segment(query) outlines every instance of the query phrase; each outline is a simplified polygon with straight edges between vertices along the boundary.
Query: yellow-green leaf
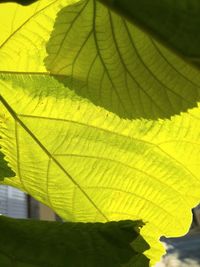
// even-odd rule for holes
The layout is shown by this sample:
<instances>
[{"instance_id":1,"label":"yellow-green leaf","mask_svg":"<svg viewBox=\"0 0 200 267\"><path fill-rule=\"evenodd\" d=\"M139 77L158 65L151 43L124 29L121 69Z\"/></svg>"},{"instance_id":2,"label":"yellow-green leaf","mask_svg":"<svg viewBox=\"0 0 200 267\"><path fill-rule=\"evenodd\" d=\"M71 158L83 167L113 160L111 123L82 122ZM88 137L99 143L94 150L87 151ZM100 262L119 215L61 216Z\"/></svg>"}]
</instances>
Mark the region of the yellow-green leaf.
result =
<instances>
[{"instance_id":1,"label":"yellow-green leaf","mask_svg":"<svg viewBox=\"0 0 200 267\"><path fill-rule=\"evenodd\" d=\"M133 25L95 1L61 0L42 0L28 7L24 7L14 4L1 4L0 17L2 21L0 25L0 71L1 75L0 90L0 116L2 123L0 129L0 144L12 169L16 172L16 178L5 179L4 183L18 187L54 209L63 218L74 221L104 221L129 219L134 220L142 220L146 223L141 233L151 247L145 254L153 263L157 261L164 250L158 241L161 235L172 236L183 235L189 228L192 218L190 209L198 203L200 194L199 165L200 110L198 106L200 77L199 71L188 64ZM60 9L53 32L49 42L56 15ZM134 120L124 120L119 117L129 118ZM140 242L135 242L135 246L140 246Z\"/></svg>"},{"instance_id":2,"label":"yellow-green leaf","mask_svg":"<svg viewBox=\"0 0 200 267\"><path fill-rule=\"evenodd\" d=\"M55 20L57 12L64 7L78 1L76 0L41 0L31 5L26 7L13 3L1 4L0 9L0 17L1 21L0 26L0 72L31 72L33 73L38 72L47 73L46 68L43 61L47 54L45 46L50 36Z\"/></svg>"},{"instance_id":3,"label":"yellow-green leaf","mask_svg":"<svg viewBox=\"0 0 200 267\"><path fill-rule=\"evenodd\" d=\"M0 143L10 158L10 164L17 174L15 178L5 179L4 183L18 187L27 192L56 211L64 219L74 221L102 221L102 222L127 219L135 220L142 219L146 224L140 232L151 247L146 253L154 263L163 252L158 242L159 236L178 236L186 233L190 225L192 218L190 209L199 202L200 189L199 170L199 162L200 148L199 143L200 127L199 122L200 110L196 108L187 113L174 117L170 120L160 120L156 121L146 120L124 120L78 97L54 79L46 76L11 75L13 76L2 75L0 84L1 92L1 105L0 112L4 114L7 131Z\"/></svg>"},{"instance_id":4,"label":"yellow-green leaf","mask_svg":"<svg viewBox=\"0 0 200 267\"><path fill-rule=\"evenodd\" d=\"M195 107L200 99L200 78L199 71L185 62L169 50L167 49L137 27L105 7L97 1L93 0L83 0L74 5L68 6L61 10L57 17L53 32L47 46L48 55L45 61L47 69L60 81L66 84L79 95L88 99L94 103L111 111L122 117L131 119L136 118L148 118L152 119L163 118L168 118L173 115L185 111L189 108Z\"/></svg>"}]
</instances>

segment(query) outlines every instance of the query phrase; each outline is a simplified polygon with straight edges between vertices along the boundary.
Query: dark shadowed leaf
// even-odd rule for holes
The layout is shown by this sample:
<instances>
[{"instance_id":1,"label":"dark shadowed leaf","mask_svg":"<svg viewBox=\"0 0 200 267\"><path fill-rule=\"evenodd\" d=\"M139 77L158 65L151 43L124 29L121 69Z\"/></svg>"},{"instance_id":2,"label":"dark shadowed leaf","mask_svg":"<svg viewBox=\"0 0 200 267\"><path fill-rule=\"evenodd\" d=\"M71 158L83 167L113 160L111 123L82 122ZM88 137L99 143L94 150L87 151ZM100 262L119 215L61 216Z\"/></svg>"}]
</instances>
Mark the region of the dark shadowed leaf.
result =
<instances>
[{"instance_id":1,"label":"dark shadowed leaf","mask_svg":"<svg viewBox=\"0 0 200 267\"><path fill-rule=\"evenodd\" d=\"M200 26L200 1L196 0L180 0L176 1L172 0L155 0L151 1L147 0L116 0L112 1L108 0L99 0L109 6L117 10L121 14L126 16L132 21L148 31L162 41L168 46L174 49L180 54L189 59L195 62L200 60L200 36L199 32Z\"/></svg>"},{"instance_id":2,"label":"dark shadowed leaf","mask_svg":"<svg viewBox=\"0 0 200 267\"><path fill-rule=\"evenodd\" d=\"M15 175L14 173L7 164L7 163L4 158L4 156L2 152L0 152L0 181L4 179L6 177L11 177Z\"/></svg>"},{"instance_id":3,"label":"dark shadowed leaf","mask_svg":"<svg viewBox=\"0 0 200 267\"><path fill-rule=\"evenodd\" d=\"M139 237L139 229L143 224L138 221L125 221L104 223L72 223L52 222L10 219L2 216L0 220L1 237L0 242L0 266L7 267L15 266L20 267L78 267L113 267L130 266L129 263L133 263L132 267L136 266L138 257L142 257L140 267L145 267L149 266L148 260L143 256L141 251L135 251L131 243ZM143 239L139 241L145 245L145 251L149 247Z\"/></svg>"},{"instance_id":4,"label":"dark shadowed leaf","mask_svg":"<svg viewBox=\"0 0 200 267\"><path fill-rule=\"evenodd\" d=\"M199 72L196 68L189 65L185 61L153 39L129 21L108 9L97 1L89 0L82 0L76 4L63 8L59 13L50 40L47 44L48 57L45 61L47 68L51 74L81 96L88 99L97 105L105 108L121 117L132 119L135 118L146 118L150 119L167 118L196 106L200 98L200 77ZM139 0L138 7L135 3L136 11L141 4ZM151 0L147 6L153 5Z\"/></svg>"},{"instance_id":5,"label":"dark shadowed leaf","mask_svg":"<svg viewBox=\"0 0 200 267\"><path fill-rule=\"evenodd\" d=\"M8 3L12 2L17 3L23 5L28 5L33 3L37 1L38 0L22 0L12 1L6 0L8 1L0 1L0 3L5 3L10 2Z\"/></svg>"}]
</instances>

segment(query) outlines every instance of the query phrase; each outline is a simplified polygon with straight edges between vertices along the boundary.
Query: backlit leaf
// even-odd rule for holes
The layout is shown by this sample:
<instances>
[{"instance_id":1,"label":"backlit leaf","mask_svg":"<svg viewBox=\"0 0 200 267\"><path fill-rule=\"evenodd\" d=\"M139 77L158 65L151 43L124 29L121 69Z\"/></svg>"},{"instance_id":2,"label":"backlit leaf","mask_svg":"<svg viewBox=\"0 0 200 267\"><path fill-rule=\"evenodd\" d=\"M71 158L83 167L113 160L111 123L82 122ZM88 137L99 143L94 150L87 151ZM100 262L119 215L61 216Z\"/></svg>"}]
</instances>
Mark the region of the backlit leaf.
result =
<instances>
[{"instance_id":1,"label":"backlit leaf","mask_svg":"<svg viewBox=\"0 0 200 267\"><path fill-rule=\"evenodd\" d=\"M163 252L163 248L158 241L161 235L172 236L184 235L189 228L192 218L190 209L198 203L200 194L199 165L200 110L198 106L200 77L199 71L165 48L135 26L95 1L42 0L26 8L15 4L2 4L0 10L1 23L0 28L0 115L5 127L0 127L0 144L12 169L16 172L16 178L4 179L4 184L16 186L50 207L66 220L90 222L120 220L143 220L145 224L141 231L142 236L150 244L150 248L145 254L154 264ZM60 9L55 26L53 31L54 20ZM140 247L142 243L137 241L133 245ZM129 118L134 120L123 119L119 117Z\"/></svg>"},{"instance_id":2,"label":"backlit leaf","mask_svg":"<svg viewBox=\"0 0 200 267\"><path fill-rule=\"evenodd\" d=\"M4 74L1 78L0 86L1 90L1 113L6 114L6 125L9 133L1 141L1 146L8 150L7 154L11 159L10 164L17 174L15 178L3 180L5 184L16 186L27 192L56 211L61 217L71 221L102 222L127 219L134 220L142 220L147 224L141 229L141 234L151 247L145 254L153 260L157 260L162 251L158 244L158 240L161 235L172 236L182 235L187 231L192 219L191 208L199 202L200 189L199 170L199 143L200 127L199 122L200 112L198 108L174 117L170 120L160 120L156 121L144 120L136 120L132 121L124 120L78 97L54 79L46 76L40 76L16 75L8 76ZM10 150L7 143L16 145Z\"/></svg>"},{"instance_id":3,"label":"backlit leaf","mask_svg":"<svg viewBox=\"0 0 200 267\"><path fill-rule=\"evenodd\" d=\"M46 51L45 46L50 36L55 20L57 12L65 6L78 1L76 0L43 0L37 2L32 5L26 7L13 3L1 4L0 9L0 17L1 21L0 26L0 72L29 72L33 73L38 72L46 74L47 72L43 61L47 54Z\"/></svg>"},{"instance_id":4,"label":"backlit leaf","mask_svg":"<svg viewBox=\"0 0 200 267\"><path fill-rule=\"evenodd\" d=\"M137 27L105 7L97 1L91 0L83 0L74 5L68 6L61 10L58 15L53 32L47 46L48 58L45 60L47 69L60 81L66 84L78 94L90 100L97 105L101 106L117 114L121 117L130 118L148 118L152 119L163 118L168 118L173 115L185 111L189 108L195 107L200 99L200 78L199 71L185 62L169 50L165 48Z\"/></svg>"}]
</instances>

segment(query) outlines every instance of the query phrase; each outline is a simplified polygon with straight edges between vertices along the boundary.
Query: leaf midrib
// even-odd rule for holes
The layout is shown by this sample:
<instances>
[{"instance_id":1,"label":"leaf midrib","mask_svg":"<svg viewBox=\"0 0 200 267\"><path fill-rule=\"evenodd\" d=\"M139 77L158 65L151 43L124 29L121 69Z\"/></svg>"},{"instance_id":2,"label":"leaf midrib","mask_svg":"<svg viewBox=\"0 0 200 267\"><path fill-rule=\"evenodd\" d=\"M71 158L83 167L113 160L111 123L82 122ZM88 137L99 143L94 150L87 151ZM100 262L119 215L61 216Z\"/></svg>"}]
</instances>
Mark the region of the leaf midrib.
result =
<instances>
[{"instance_id":1,"label":"leaf midrib","mask_svg":"<svg viewBox=\"0 0 200 267\"><path fill-rule=\"evenodd\" d=\"M86 198L99 213L100 214L101 214L104 219L108 222L109 220L107 217L101 210L94 202L87 193L83 190L79 184L70 174L59 162L38 139L31 131L20 119L17 115L16 113L8 103L3 97L4 96L0 95L0 101L8 111L15 121L24 129L44 152L48 157L52 159L52 160L63 172L71 181L82 193Z\"/></svg>"}]
</instances>

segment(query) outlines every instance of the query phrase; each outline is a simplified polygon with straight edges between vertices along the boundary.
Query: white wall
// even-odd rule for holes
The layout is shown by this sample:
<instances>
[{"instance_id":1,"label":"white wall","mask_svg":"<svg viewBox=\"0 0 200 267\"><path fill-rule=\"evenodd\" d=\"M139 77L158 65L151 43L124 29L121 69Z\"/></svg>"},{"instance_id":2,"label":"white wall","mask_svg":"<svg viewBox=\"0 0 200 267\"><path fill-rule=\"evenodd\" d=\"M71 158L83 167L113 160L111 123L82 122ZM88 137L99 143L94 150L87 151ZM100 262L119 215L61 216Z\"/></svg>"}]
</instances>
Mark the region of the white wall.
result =
<instances>
[{"instance_id":1,"label":"white wall","mask_svg":"<svg viewBox=\"0 0 200 267\"><path fill-rule=\"evenodd\" d=\"M14 188L7 186L0 186L0 214L15 218L27 218L28 214L27 199L26 195L22 192Z\"/></svg>"}]
</instances>

